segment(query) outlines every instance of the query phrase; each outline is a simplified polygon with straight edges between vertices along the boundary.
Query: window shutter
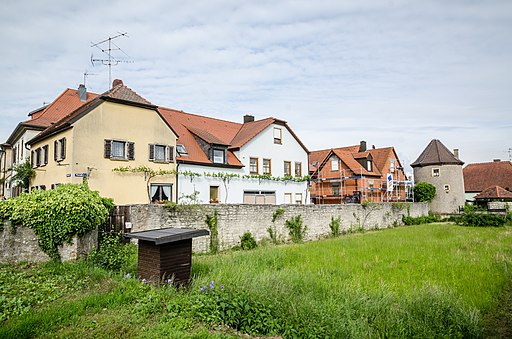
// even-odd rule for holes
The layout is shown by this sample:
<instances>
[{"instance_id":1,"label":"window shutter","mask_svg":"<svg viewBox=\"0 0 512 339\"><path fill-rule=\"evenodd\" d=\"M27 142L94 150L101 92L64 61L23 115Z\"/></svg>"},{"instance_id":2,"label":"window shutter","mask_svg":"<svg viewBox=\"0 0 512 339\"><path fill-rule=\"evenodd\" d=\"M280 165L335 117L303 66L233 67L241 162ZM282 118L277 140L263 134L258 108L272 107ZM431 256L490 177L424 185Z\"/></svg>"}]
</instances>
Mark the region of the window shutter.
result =
<instances>
[{"instance_id":1,"label":"window shutter","mask_svg":"<svg viewBox=\"0 0 512 339\"><path fill-rule=\"evenodd\" d=\"M128 153L127 151L128 156L128 160L134 160L135 157L134 152L134 144L135 143L131 142L126 143L128 144Z\"/></svg>"},{"instance_id":2,"label":"window shutter","mask_svg":"<svg viewBox=\"0 0 512 339\"><path fill-rule=\"evenodd\" d=\"M54 142L54 161L57 161L58 159L58 142L56 139Z\"/></svg>"},{"instance_id":3,"label":"window shutter","mask_svg":"<svg viewBox=\"0 0 512 339\"><path fill-rule=\"evenodd\" d=\"M48 156L49 154L48 149L49 149L48 145L46 145L42 147L44 154L44 165L48 164Z\"/></svg>"},{"instance_id":4,"label":"window shutter","mask_svg":"<svg viewBox=\"0 0 512 339\"><path fill-rule=\"evenodd\" d=\"M153 144L149 144L149 159L150 161L154 161L155 145Z\"/></svg>"},{"instance_id":5,"label":"window shutter","mask_svg":"<svg viewBox=\"0 0 512 339\"><path fill-rule=\"evenodd\" d=\"M61 147L60 152L61 150L60 159L62 160L66 158L66 138L62 138L61 141Z\"/></svg>"},{"instance_id":6,"label":"window shutter","mask_svg":"<svg viewBox=\"0 0 512 339\"><path fill-rule=\"evenodd\" d=\"M111 154L112 140L105 139L104 142L104 158L111 158Z\"/></svg>"},{"instance_id":7,"label":"window shutter","mask_svg":"<svg viewBox=\"0 0 512 339\"><path fill-rule=\"evenodd\" d=\"M167 162L173 162L174 160L174 147L172 146L168 146L166 147L167 155Z\"/></svg>"}]
</instances>

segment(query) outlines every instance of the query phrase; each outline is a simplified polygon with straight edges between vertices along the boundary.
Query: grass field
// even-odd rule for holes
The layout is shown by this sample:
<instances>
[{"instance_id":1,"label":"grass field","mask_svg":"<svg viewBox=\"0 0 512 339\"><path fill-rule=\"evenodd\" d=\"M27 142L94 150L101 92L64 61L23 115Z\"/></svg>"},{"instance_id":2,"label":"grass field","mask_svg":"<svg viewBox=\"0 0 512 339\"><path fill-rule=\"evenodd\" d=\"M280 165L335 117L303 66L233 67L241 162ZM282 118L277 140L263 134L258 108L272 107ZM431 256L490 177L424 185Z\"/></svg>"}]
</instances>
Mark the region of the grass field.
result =
<instances>
[{"instance_id":1,"label":"grass field","mask_svg":"<svg viewBox=\"0 0 512 339\"><path fill-rule=\"evenodd\" d=\"M512 279L512 228L476 228L439 224L381 230L302 244L260 247L251 251L226 252L216 255L198 255L193 258L193 282L189 289L177 289L167 286L155 288L132 278L126 279L123 273L113 274L81 262L63 264L0 266L0 320L0 337L191 337L195 338L232 337L244 332L254 335L273 335L287 337L482 337L486 327L495 327L493 315L498 314L498 306ZM136 267L133 259L130 270Z\"/></svg>"}]
</instances>

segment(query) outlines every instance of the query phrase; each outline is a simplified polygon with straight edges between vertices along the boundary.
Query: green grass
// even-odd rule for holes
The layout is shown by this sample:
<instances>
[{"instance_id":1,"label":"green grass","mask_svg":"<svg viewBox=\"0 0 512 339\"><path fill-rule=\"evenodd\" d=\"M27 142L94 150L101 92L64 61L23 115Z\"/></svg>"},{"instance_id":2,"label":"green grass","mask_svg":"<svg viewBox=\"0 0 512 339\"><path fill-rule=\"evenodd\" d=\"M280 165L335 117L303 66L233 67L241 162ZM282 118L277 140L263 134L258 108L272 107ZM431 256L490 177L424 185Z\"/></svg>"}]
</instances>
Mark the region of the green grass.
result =
<instances>
[{"instance_id":1,"label":"green grass","mask_svg":"<svg viewBox=\"0 0 512 339\"><path fill-rule=\"evenodd\" d=\"M0 315L10 319L0 322L0 337L118 337L223 338L239 336L242 331L256 335L282 335L286 337L481 337L484 332L483 325L494 325L481 319L496 311L502 292L512 279L512 228L481 228L463 227L446 224L430 224L390 229L295 245L263 246L251 251L227 252L215 255L198 255L193 258L193 282L189 289L155 288L141 283L134 279L124 279L124 274L112 274L81 262L62 265L5 265L0 268ZM210 293L200 293L200 287L209 285L213 279L216 286ZM225 324L243 330L238 332Z\"/></svg>"}]
</instances>

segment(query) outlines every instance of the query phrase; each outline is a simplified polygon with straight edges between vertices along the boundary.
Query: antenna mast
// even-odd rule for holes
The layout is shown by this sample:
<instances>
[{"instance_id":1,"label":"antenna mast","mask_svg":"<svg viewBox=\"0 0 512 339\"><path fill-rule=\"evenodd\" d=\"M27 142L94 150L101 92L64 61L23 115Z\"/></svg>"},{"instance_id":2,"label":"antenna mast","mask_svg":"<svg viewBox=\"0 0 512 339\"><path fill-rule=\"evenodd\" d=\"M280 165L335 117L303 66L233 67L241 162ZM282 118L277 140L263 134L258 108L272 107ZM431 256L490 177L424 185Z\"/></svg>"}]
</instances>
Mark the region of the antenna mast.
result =
<instances>
[{"instance_id":1,"label":"antenna mast","mask_svg":"<svg viewBox=\"0 0 512 339\"><path fill-rule=\"evenodd\" d=\"M112 65L116 65L121 62L133 62L128 60L122 60L115 58L112 54L113 51L120 51L128 57L129 57L120 47L116 45L113 41L114 40L121 37L129 37L127 32L121 33L119 31L119 34L108 38L99 42L95 43L91 43L91 47L96 47L104 53L105 53L108 58L104 59L95 59L91 54L91 63L94 65L95 62L100 63L103 65L108 66L109 70L109 82L108 89L112 83L112 78L111 69Z\"/></svg>"}]
</instances>

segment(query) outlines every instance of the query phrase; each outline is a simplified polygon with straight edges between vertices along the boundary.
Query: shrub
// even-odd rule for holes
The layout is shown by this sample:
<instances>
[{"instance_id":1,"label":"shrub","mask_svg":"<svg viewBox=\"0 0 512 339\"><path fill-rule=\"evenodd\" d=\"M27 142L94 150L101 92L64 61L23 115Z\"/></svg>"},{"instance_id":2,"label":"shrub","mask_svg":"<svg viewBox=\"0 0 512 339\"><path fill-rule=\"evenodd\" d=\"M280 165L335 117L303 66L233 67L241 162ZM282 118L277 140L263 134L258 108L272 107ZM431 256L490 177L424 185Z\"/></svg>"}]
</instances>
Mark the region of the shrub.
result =
<instances>
[{"instance_id":1,"label":"shrub","mask_svg":"<svg viewBox=\"0 0 512 339\"><path fill-rule=\"evenodd\" d=\"M418 182L413 188L414 195L415 201L420 202L431 202L434 198L436 194L436 190L435 186L429 183L423 182Z\"/></svg>"},{"instance_id":2,"label":"shrub","mask_svg":"<svg viewBox=\"0 0 512 339\"><path fill-rule=\"evenodd\" d=\"M459 225L467 226L484 227L499 227L504 226L512 220L511 216L509 214L505 215L494 214L490 213L478 213L474 211L470 211L458 216L453 216L448 219L454 222Z\"/></svg>"},{"instance_id":3,"label":"shrub","mask_svg":"<svg viewBox=\"0 0 512 339\"><path fill-rule=\"evenodd\" d=\"M251 232L247 231L242 235L241 240L241 248L244 250L249 250L253 249L257 247L257 244Z\"/></svg>"},{"instance_id":4,"label":"shrub","mask_svg":"<svg viewBox=\"0 0 512 339\"><path fill-rule=\"evenodd\" d=\"M340 233L340 227L341 219L342 218L338 217L337 218L331 217L331 221L329 224L329 226L331 230L331 236L335 237L339 237Z\"/></svg>"},{"instance_id":5,"label":"shrub","mask_svg":"<svg viewBox=\"0 0 512 339\"><path fill-rule=\"evenodd\" d=\"M439 222L442 220L440 216L429 211L428 215L426 216L412 217L403 215L405 216L402 217L402 221L404 225L416 225L432 223Z\"/></svg>"},{"instance_id":6,"label":"shrub","mask_svg":"<svg viewBox=\"0 0 512 339\"><path fill-rule=\"evenodd\" d=\"M302 242L307 230L307 226L305 224L303 227L303 223L301 215L300 214L296 216L289 219L285 221L285 226L288 228L291 239L294 243L298 243Z\"/></svg>"},{"instance_id":7,"label":"shrub","mask_svg":"<svg viewBox=\"0 0 512 339\"><path fill-rule=\"evenodd\" d=\"M41 250L55 260L60 260L59 247L66 243L71 243L74 235L80 237L102 225L108 217L109 213L108 207L112 204L111 200L100 197L98 193L89 189L86 184L75 185L71 184L59 185L56 189L47 191L37 190L0 202L0 220L9 220L13 227L21 225L32 229L38 238L38 243Z\"/></svg>"},{"instance_id":8,"label":"shrub","mask_svg":"<svg viewBox=\"0 0 512 339\"><path fill-rule=\"evenodd\" d=\"M91 252L88 259L93 264L108 270L114 271L118 271L127 265L128 261L130 258L130 245L124 245L121 241L121 237L118 235L109 235L104 232L101 237L99 248Z\"/></svg>"}]
</instances>

